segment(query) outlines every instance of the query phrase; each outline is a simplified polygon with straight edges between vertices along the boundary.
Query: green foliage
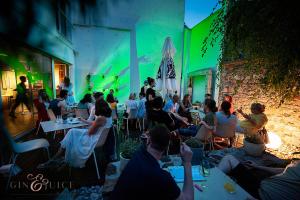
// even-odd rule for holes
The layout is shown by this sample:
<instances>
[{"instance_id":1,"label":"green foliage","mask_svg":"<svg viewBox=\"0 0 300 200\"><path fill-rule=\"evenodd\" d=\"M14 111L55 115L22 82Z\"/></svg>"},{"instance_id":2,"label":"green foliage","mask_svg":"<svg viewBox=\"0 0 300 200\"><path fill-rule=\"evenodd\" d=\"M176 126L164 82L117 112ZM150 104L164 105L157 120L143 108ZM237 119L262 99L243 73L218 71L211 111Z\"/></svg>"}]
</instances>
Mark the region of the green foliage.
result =
<instances>
[{"instance_id":1,"label":"green foliage","mask_svg":"<svg viewBox=\"0 0 300 200\"><path fill-rule=\"evenodd\" d=\"M130 139L125 140L124 142L120 144L120 150L122 157L127 159L131 159L131 158L134 153L138 148L140 146L140 142L138 140L134 140L129 138Z\"/></svg>"},{"instance_id":2,"label":"green foliage","mask_svg":"<svg viewBox=\"0 0 300 200\"><path fill-rule=\"evenodd\" d=\"M228 0L218 1L221 6L217 17L212 24L209 36L205 41L202 48L202 54L206 52L208 45L213 45L220 35L215 33L221 32L223 37L221 46L222 52L220 59L220 66L221 70L224 63L239 59L243 59L246 72L253 75L259 75L259 80L262 88L269 94L276 94L280 104L287 100L292 99L300 94L300 28L299 7L288 1L276 0Z\"/></svg>"}]
</instances>

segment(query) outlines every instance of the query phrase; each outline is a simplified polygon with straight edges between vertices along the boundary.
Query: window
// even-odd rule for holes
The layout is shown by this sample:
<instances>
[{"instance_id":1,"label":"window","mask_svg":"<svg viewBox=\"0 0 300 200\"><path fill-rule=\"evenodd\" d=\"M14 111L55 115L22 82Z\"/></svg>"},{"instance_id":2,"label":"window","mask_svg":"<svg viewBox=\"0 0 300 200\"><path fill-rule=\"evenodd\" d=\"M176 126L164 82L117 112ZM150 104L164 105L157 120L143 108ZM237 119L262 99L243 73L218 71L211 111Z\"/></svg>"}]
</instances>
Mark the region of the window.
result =
<instances>
[{"instance_id":1,"label":"window","mask_svg":"<svg viewBox=\"0 0 300 200\"><path fill-rule=\"evenodd\" d=\"M71 41L71 33L72 25L69 19L69 4L67 0L59 0L57 5L56 20L56 27L58 32L64 37L68 40Z\"/></svg>"}]
</instances>

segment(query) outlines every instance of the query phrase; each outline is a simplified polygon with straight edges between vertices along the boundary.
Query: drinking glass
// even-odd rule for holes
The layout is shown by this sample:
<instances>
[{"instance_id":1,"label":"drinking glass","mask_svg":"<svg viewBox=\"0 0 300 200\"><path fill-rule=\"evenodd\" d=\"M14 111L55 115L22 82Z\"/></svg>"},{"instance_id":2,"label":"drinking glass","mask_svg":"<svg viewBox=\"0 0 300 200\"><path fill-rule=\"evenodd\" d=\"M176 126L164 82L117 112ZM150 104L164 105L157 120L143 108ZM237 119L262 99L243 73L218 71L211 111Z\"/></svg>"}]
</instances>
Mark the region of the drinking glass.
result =
<instances>
[{"instance_id":1,"label":"drinking glass","mask_svg":"<svg viewBox=\"0 0 300 200\"><path fill-rule=\"evenodd\" d=\"M174 156L173 159L173 165L176 166L181 166L182 162L181 157L179 156Z\"/></svg>"},{"instance_id":2,"label":"drinking glass","mask_svg":"<svg viewBox=\"0 0 300 200\"><path fill-rule=\"evenodd\" d=\"M205 176L206 177L210 175L210 164L208 160L207 159L203 159L202 162L202 170L203 176Z\"/></svg>"}]
</instances>

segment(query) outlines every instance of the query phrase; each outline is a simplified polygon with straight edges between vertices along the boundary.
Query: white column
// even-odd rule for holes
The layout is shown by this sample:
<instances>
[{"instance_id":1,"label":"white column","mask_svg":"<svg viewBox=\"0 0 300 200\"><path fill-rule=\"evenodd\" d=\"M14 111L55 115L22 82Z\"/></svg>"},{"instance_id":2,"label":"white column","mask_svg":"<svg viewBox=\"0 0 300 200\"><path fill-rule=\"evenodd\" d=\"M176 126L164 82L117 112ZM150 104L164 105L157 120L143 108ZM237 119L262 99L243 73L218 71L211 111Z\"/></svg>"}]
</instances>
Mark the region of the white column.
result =
<instances>
[{"instance_id":1,"label":"white column","mask_svg":"<svg viewBox=\"0 0 300 200\"><path fill-rule=\"evenodd\" d=\"M134 92L138 94L140 87L140 80L139 73L138 58L137 54L136 37L136 31L135 26L130 32L130 92L132 93Z\"/></svg>"},{"instance_id":2,"label":"white column","mask_svg":"<svg viewBox=\"0 0 300 200\"><path fill-rule=\"evenodd\" d=\"M55 67L54 60L55 59L51 58L51 65L52 79L52 85L53 97L55 100L56 96L56 92L55 77Z\"/></svg>"}]
</instances>

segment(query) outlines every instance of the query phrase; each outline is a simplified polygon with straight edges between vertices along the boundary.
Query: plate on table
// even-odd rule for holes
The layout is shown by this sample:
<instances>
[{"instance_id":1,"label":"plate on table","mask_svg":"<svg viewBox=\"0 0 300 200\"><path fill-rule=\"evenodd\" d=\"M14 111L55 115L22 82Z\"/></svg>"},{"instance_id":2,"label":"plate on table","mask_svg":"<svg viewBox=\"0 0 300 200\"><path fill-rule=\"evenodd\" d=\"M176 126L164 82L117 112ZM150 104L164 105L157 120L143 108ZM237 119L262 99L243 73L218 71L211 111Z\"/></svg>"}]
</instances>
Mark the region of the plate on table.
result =
<instances>
[{"instance_id":1,"label":"plate on table","mask_svg":"<svg viewBox=\"0 0 300 200\"><path fill-rule=\"evenodd\" d=\"M66 121L70 124L76 124L81 122L76 118L70 118Z\"/></svg>"}]
</instances>

